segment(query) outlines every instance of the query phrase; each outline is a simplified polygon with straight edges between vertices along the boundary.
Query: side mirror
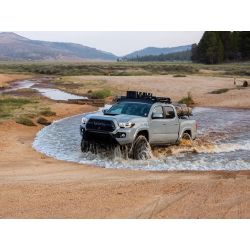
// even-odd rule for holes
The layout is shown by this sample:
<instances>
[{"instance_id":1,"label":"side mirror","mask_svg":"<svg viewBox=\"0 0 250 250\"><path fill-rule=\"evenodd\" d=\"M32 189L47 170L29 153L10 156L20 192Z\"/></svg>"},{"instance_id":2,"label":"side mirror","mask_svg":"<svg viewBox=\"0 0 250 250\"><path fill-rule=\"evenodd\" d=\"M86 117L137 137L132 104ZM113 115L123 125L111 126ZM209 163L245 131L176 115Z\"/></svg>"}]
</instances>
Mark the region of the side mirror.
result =
<instances>
[{"instance_id":1,"label":"side mirror","mask_svg":"<svg viewBox=\"0 0 250 250\"><path fill-rule=\"evenodd\" d=\"M104 115L108 110L109 109L104 109L102 111Z\"/></svg>"},{"instance_id":2,"label":"side mirror","mask_svg":"<svg viewBox=\"0 0 250 250\"><path fill-rule=\"evenodd\" d=\"M152 119L158 119L163 118L163 114L161 113L155 113L152 115Z\"/></svg>"}]
</instances>

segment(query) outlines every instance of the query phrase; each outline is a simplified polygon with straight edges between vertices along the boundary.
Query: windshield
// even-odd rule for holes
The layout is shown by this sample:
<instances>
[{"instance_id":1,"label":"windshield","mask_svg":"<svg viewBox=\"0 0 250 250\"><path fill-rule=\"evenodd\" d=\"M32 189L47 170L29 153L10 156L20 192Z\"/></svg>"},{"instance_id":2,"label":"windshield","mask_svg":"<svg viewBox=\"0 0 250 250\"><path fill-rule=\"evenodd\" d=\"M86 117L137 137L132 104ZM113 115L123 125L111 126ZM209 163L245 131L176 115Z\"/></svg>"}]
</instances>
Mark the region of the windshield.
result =
<instances>
[{"instance_id":1,"label":"windshield","mask_svg":"<svg viewBox=\"0 0 250 250\"><path fill-rule=\"evenodd\" d=\"M151 106L150 104L135 103L131 103L123 102L121 103L117 103L110 108L105 114L106 115L117 115L121 114L132 115L138 116L147 117Z\"/></svg>"}]
</instances>

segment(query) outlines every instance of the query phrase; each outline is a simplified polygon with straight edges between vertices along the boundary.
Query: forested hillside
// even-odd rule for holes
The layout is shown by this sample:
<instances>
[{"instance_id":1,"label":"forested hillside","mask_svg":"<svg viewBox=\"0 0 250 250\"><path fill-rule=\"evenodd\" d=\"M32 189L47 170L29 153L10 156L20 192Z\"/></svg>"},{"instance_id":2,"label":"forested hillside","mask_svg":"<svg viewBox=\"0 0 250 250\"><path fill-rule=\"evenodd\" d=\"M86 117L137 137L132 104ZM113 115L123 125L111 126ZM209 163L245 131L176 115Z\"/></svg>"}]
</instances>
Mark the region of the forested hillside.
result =
<instances>
[{"instance_id":1,"label":"forested hillside","mask_svg":"<svg viewBox=\"0 0 250 250\"><path fill-rule=\"evenodd\" d=\"M250 32L248 31L205 31L199 43L197 44L193 44L191 50L191 60L198 63L213 64L220 63L235 60L246 60L250 59Z\"/></svg>"},{"instance_id":2,"label":"forested hillside","mask_svg":"<svg viewBox=\"0 0 250 250\"><path fill-rule=\"evenodd\" d=\"M127 61L190 61L191 52L190 50L186 50L186 51L179 52L167 54L154 55L138 56L130 58L127 58Z\"/></svg>"}]
</instances>

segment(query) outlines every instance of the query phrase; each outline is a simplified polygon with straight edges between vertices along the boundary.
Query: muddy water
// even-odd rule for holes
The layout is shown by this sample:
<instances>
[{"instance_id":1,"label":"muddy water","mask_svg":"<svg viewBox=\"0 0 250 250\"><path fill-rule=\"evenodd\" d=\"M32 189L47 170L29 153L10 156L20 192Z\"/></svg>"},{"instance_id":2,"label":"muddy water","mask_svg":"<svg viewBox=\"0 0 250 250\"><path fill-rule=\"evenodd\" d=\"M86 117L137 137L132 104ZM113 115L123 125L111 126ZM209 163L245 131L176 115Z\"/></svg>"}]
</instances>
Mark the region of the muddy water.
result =
<instances>
[{"instance_id":1,"label":"muddy water","mask_svg":"<svg viewBox=\"0 0 250 250\"><path fill-rule=\"evenodd\" d=\"M73 94L72 94L53 88L54 85L52 84L47 83L45 84L43 83L43 79L37 79L35 80L27 80L15 82L15 86L10 89L5 90L0 92L0 93L4 93L4 91L7 95L9 90L10 91L27 88L34 89L44 96L49 98L53 100L59 100L78 99L83 99L87 97L78 96ZM37 84L41 85L39 86L47 85L51 85L51 88L49 88L33 87Z\"/></svg>"},{"instance_id":2,"label":"muddy water","mask_svg":"<svg viewBox=\"0 0 250 250\"><path fill-rule=\"evenodd\" d=\"M86 114L74 116L55 122L51 125L43 129L38 133L33 145L36 150L58 159L109 168L121 168L139 170L154 170L158 171L163 170L239 170L250 169L250 111L246 110L215 108L194 108L194 114L198 124L198 137L196 141L192 142L182 141L179 146L162 147L152 148L152 159L137 161L128 159L122 155L119 149L101 152L97 154L87 153L80 152L80 141L79 126L81 122L81 118Z\"/></svg>"}]
</instances>

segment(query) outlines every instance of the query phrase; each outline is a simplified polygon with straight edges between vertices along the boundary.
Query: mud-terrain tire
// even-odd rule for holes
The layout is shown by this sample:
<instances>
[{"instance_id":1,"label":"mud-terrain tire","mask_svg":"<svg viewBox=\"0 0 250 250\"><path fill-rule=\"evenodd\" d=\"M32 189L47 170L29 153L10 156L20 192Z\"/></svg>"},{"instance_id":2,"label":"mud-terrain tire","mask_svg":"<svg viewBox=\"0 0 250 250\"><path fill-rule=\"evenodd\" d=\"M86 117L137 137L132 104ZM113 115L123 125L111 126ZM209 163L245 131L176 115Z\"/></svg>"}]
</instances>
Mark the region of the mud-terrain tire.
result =
<instances>
[{"instance_id":1,"label":"mud-terrain tire","mask_svg":"<svg viewBox=\"0 0 250 250\"><path fill-rule=\"evenodd\" d=\"M82 140L81 143L81 151L84 152L88 152L90 147L90 146L89 142L88 142L84 140Z\"/></svg>"},{"instance_id":2,"label":"mud-terrain tire","mask_svg":"<svg viewBox=\"0 0 250 250\"><path fill-rule=\"evenodd\" d=\"M142 135L141 135L137 137L133 146L132 151L133 159L139 160L143 159L147 159L148 157L147 151L149 150L148 143L147 139Z\"/></svg>"},{"instance_id":3,"label":"mud-terrain tire","mask_svg":"<svg viewBox=\"0 0 250 250\"><path fill-rule=\"evenodd\" d=\"M192 140L190 135L188 133L184 133L182 136L182 140L190 140L191 141Z\"/></svg>"}]
</instances>

